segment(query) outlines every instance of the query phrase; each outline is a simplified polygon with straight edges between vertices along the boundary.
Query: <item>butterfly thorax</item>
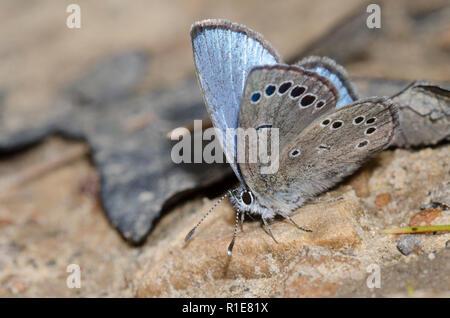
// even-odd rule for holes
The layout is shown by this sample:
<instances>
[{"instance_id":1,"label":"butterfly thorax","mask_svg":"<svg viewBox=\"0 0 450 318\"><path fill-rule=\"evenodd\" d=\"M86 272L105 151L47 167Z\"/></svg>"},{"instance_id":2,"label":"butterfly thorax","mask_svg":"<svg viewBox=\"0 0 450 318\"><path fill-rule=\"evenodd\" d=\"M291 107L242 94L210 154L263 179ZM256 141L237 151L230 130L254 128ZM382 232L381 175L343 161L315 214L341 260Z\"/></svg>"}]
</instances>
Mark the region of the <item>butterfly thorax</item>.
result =
<instances>
[{"instance_id":1,"label":"butterfly thorax","mask_svg":"<svg viewBox=\"0 0 450 318\"><path fill-rule=\"evenodd\" d=\"M230 201L235 209L239 212L247 214L258 215L265 219L272 219L276 214L274 210L261 204L260 201L256 195L244 185L241 184L239 187L230 191Z\"/></svg>"}]
</instances>

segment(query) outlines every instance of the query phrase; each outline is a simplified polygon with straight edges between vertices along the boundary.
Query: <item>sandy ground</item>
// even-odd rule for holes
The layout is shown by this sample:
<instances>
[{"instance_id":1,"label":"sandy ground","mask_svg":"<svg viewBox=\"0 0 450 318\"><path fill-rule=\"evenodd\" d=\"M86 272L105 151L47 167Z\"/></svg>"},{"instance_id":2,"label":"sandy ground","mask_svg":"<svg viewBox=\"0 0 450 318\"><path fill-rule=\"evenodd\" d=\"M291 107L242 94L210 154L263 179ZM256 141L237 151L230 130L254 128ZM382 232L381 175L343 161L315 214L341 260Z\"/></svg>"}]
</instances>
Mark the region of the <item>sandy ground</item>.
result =
<instances>
[{"instance_id":1,"label":"sandy ground","mask_svg":"<svg viewBox=\"0 0 450 318\"><path fill-rule=\"evenodd\" d=\"M285 222L277 222L273 227L281 243L276 245L256 222L248 222L240 235L233 258L226 260L225 250L231 234L234 215L228 203L221 206L210 221L188 246L183 246L182 239L188 230L213 202L200 199L189 200L162 219L143 247L133 247L124 242L105 217L98 195L98 177L88 155L78 156L59 167L12 187L4 186L0 190L0 296L55 296L59 297L160 296L290 296L449 296L448 234L420 236L421 249L405 258L396 248L397 237L382 235L378 231L386 227L406 225L428 199L429 192L450 178L450 149L447 144L432 148L386 151L353 178L324 197L344 196L344 200L320 205L307 205L294 214L297 221L311 226L316 232L304 235ZM1 115L6 125L11 125L24 114L48 107L57 97L63 87L82 74L94 61L127 49L141 49L151 57L147 75L138 88L139 93L168 86L193 75L193 64L188 30L193 21L211 17L224 17L247 25L264 34L286 58L295 55L345 17L365 8L360 1L206 1L133 1L133 5L122 1L78 1L82 9L82 29L72 30L65 26L66 6L73 1L11 1L0 2L0 91L5 105ZM369 54L362 58L348 61L345 66L352 76L413 80L420 78L435 82L450 81L450 24L444 24L430 34L422 31L433 27L434 15L450 10L443 1L404 1L384 2L383 17L387 33L370 44ZM3 183L38 163L50 161L70 151L78 151L83 145L58 138L49 138L43 144L0 158L0 177ZM387 277L401 277L401 283L389 278L380 290L368 290L365 283L369 264L378 264ZM83 284L80 289L69 289L66 284L68 264L80 264ZM384 206L376 206L377 196L388 193L390 198ZM450 223L445 208L433 222ZM415 29L414 21L421 21L421 32ZM427 270L431 276L417 276ZM340 227L332 226L335 220Z\"/></svg>"}]
</instances>

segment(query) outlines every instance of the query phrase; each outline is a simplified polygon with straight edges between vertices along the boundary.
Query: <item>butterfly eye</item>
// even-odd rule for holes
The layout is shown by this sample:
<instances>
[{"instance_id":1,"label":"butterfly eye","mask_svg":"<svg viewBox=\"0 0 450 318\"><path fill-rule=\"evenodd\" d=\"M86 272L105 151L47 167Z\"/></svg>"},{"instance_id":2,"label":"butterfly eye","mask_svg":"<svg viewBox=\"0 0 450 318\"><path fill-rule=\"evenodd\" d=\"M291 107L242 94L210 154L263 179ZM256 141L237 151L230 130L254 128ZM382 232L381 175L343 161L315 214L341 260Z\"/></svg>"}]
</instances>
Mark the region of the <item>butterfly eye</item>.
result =
<instances>
[{"instance_id":1,"label":"butterfly eye","mask_svg":"<svg viewBox=\"0 0 450 318\"><path fill-rule=\"evenodd\" d=\"M244 204L249 205L253 202L253 198L252 194L248 191L245 191L241 193L241 199Z\"/></svg>"},{"instance_id":2,"label":"butterfly eye","mask_svg":"<svg viewBox=\"0 0 450 318\"><path fill-rule=\"evenodd\" d=\"M276 87L273 85L268 85L266 88L265 92L266 96L269 96L273 95L274 91L275 93Z\"/></svg>"},{"instance_id":3,"label":"butterfly eye","mask_svg":"<svg viewBox=\"0 0 450 318\"><path fill-rule=\"evenodd\" d=\"M366 125L372 124L376 121L376 117L373 117L371 118L366 121Z\"/></svg>"},{"instance_id":4,"label":"butterfly eye","mask_svg":"<svg viewBox=\"0 0 450 318\"><path fill-rule=\"evenodd\" d=\"M353 122L354 125L358 125L364 121L364 116L359 116L355 118Z\"/></svg>"},{"instance_id":5,"label":"butterfly eye","mask_svg":"<svg viewBox=\"0 0 450 318\"><path fill-rule=\"evenodd\" d=\"M257 92L256 92L252 94L251 98L251 102L253 103L257 103L260 99L261 97L261 93Z\"/></svg>"},{"instance_id":6,"label":"butterfly eye","mask_svg":"<svg viewBox=\"0 0 450 318\"><path fill-rule=\"evenodd\" d=\"M294 149L290 152L289 156L292 158L294 158L300 155L301 153L302 152L298 149Z\"/></svg>"}]
</instances>

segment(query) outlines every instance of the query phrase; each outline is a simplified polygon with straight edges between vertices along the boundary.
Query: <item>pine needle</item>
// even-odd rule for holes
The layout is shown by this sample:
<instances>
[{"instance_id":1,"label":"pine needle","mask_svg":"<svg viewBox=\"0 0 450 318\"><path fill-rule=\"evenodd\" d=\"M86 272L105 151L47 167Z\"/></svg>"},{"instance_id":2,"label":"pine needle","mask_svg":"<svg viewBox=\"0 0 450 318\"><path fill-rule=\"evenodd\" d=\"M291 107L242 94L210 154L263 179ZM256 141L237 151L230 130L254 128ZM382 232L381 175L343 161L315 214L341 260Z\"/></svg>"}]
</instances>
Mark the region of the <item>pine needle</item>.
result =
<instances>
[{"instance_id":1,"label":"pine needle","mask_svg":"<svg viewBox=\"0 0 450 318\"><path fill-rule=\"evenodd\" d=\"M383 233L388 234L407 234L422 233L437 232L446 231L450 231L450 225L434 225L432 226L417 226L411 227L397 228L385 229L384 228Z\"/></svg>"}]
</instances>

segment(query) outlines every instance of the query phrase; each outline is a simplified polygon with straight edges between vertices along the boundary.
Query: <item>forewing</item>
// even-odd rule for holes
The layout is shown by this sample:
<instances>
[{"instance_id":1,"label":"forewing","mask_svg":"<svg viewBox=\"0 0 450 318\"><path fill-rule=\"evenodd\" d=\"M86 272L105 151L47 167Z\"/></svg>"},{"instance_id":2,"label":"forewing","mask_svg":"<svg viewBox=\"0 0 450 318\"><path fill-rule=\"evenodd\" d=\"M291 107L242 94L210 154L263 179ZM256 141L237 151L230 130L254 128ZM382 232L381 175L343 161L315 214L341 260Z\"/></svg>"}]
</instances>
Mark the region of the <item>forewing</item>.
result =
<instances>
[{"instance_id":1,"label":"forewing","mask_svg":"<svg viewBox=\"0 0 450 318\"><path fill-rule=\"evenodd\" d=\"M226 156L237 176L241 178L235 159L236 155L236 149L235 140L229 140L227 145L225 132L227 128L237 128L240 103L246 78L251 68L257 65L274 64L281 61L277 52L261 35L241 25L224 20L205 20L194 24L191 29L191 36L194 59L199 83L203 94L204 100L213 123L221 135L220 140Z\"/></svg>"}]
</instances>

